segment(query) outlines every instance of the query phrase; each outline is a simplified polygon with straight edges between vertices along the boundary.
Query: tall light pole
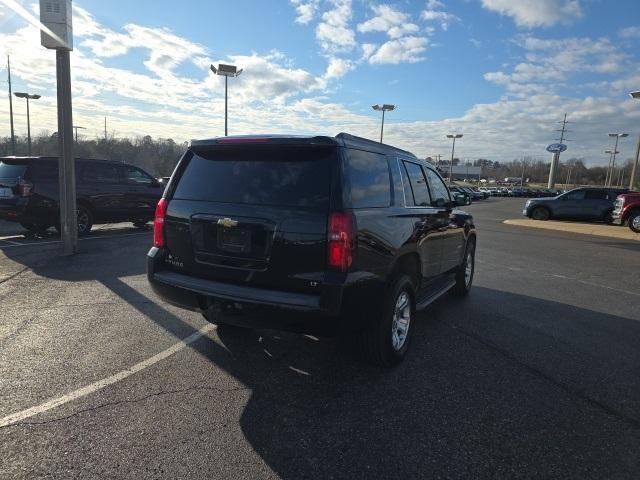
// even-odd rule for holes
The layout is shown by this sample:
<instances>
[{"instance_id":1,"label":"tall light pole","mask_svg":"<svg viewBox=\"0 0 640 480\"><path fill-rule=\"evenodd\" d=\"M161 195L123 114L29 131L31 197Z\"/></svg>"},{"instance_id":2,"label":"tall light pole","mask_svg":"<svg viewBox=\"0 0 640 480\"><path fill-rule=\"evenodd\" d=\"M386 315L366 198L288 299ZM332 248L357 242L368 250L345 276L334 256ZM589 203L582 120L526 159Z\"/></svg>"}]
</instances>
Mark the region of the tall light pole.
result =
<instances>
[{"instance_id":1,"label":"tall light pole","mask_svg":"<svg viewBox=\"0 0 640 480\"><path fill-rule=\"evenodd\" d=\"M225 77L225 136L228 136L228 77L238 77L243 71L243 69L238 70L236 66L223 64L219 64L217 68L210 64L210 68L213 73Z\"/></svg>"},{"instance_id":2,"label":"tall light pole","mask_svg":"<svg viewBox=\"0 0 640 480\"><path fill-rule=\"evenodd\" d=\"M452 178L452 168L454 159L455 147L456 139L462 138L464 134L448 134L446 138L453 139L451 161L449 171L449 176L448 180L449 184L451 184Z\"/></svg>"},{"instance_id":3,"label":"tall light pole","mask_svg":"<svg viewBox=\"0 0 640 480\"><path fill-rule=\"evenodd\" d=\"M620 138L624 138L630 135L626 133L608 133L609 137L615 138L615 145L612 154L612 158L610 168L607 176L608 178L605 186L610 186L613 180L613 176L615 169L615 163L616 155L621 152L617 152L618 143Z\"/></svg>"},{"instance_id":4,"label":"tall light pole","mask_svg":"<svg viewBox=\"0 0 640 480\"><path fill-rule=\"evenodd\" d=\"M78 129L86 129L85 127L79 126L75 126L74 124L73 128L75 131L75 144L78 145Z\"/></svg>"},{"instance_id":5,"label":"tall light pole","mask_svg":"<svg viewBox=\"0 0 640 480\"><path fill-rule=\"evenodd\" d=\"M31 156L32 152L31 136L30 129L30 117L29 100L36 100L41 98L41 96L36 94L31 94L23 92L15 92L15 97L22 98L26 99L27 113L28 140L28 156Z\"/></svg>"},{"instance_id":6,"label":"tall light pole","mask_svg":"<svg viewBox=\"0 0 640 480\"><path fill-rule=\"evenodd\" d=\"M613 155L613 150L606 150L603 152L610 155L609 162L606 174L605 181L605 186L607 186L609 176L609 172L610 172Z\"/></svg>"},{"instance_id":7,"label":"tall light pole","mask_svg":"<svg viewBox=\"0 0 640 480\"><path fill-rule=\"evenodd\" d=\"M639 137L636 151L635 160L633 165L631 174L630 178L629 189L633 190L635 183L636 175L638 170L640 155L640 137ZM640 91L635 91L630 93L631 98L640 100Z\"/></svg>"},{"instance_id":8,"label":"tall light pole","mask_svg":"<svg viewBox=\"0 0 640 480\"><path fill-rule=\"evenodd\" d=\"M9 96L10 118L11 143L12 147L12 155L15 156L16 154L16 145L14 128L13 109L12 91L11 76L10 58L7 54L7 61L8 83L8 87L9 91L8 96Z\"/></svg>"},{"instance_id":9,"label":"tall light pole","mask_svg":"<svg viewBox=\"0 0 640 480\"><path fill-rule=\"evenodd\" d=\"M392 111L396 109L396 106L391 104L377 104L372 106L373 110L378 111L382 111L382 118L380 138L380 143L383 143L384 121L385 119L385 112L388 111Z\"/></svg>"}]
</instances>

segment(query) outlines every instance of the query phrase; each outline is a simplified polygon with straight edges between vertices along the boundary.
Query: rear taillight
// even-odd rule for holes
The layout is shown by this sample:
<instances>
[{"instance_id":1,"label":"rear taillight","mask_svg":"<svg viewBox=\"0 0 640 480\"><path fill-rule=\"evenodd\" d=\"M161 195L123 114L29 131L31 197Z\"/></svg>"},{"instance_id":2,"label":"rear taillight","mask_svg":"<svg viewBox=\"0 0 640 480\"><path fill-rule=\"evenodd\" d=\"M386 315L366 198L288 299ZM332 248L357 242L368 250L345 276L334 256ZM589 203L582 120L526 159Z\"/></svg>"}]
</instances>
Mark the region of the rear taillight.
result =
<instances>
[{"instance_id":1,"label":"rear taillight","mask_svg":"<svg viewBox=\"0 0 640 480\"><path fill-rule=\"evenodd\" d=\"M29 197L32 193L33 189L33 185L30 181L23 179L19 179L18 186L17 185L18 195L21 197Z\"/></svg>"},{"instance_id":2,"label":"rear taillight","mask_svg":"<svg viewBox=\"0 0 640 480\"><path fill-rule=\"evenodd\" d=\"M165 246L164 226L168 204L168 202L165 198L161 198L158 203L156 208L154 222L154 230L153 243L154 247L161 248Z\"/></svg>"},{"instance_id":3,"label":"rear taillight","mask_svg":"<svg viewBox=\"0 0 640 480\"><path fill-rule=\"evenodd\" d=\"M328 268L335 269L344 272L352 265L355 246L355 240L354 236L355 232L354 223L354 219L352 215L344 212L335 212L330 214L328 222Z\"/></svg>"}]
</instances>

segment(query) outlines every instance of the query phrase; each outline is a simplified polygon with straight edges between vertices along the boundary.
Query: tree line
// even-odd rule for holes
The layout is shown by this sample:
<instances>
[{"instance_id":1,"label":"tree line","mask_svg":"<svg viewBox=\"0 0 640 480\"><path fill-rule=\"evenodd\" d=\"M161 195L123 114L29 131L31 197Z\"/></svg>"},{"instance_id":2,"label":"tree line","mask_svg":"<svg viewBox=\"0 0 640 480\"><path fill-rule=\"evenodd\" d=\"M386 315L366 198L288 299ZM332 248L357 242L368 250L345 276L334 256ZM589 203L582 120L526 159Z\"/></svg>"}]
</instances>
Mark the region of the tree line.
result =
<instances>
[{"instance_id":1,"label":"tree line","mask_svg":"<svg viewBox=\"0 0 640 480\"><path fill-rule=\"evenodd\" d=\"M134 138L117 138L113 135L106 138L98 138L94 139L80 138L75 148L76 157L116 160L139 166L156 177L169 176L188 145L187 141L179 144L170 138L153 138L147 135ZM481 158L470 163L482 167L482 178L501 180L508 177L523 177L531 183L547 183L551 163L531 157L509 161L501 162ZM604 185L608 166L597 166L587 167L582 158L569 158L561 161L556 183L572 185ZM32 155L41 156L56 156L58 152L58 136L44 131L32 138ZM628 186L633 163L631 158L624 161L618 158L612 185ZM9 137L0 137L0 156L11 156L11 141ZM16 140L16 155L27 155L27 137L18 136ZM640 189L640 177L635 187ZM459 160L454 158L454 165L459 164ZM449 162L441 161L443 165Z\"/></svg>"},{"instance_id":2,"label":"tree line","mask_svg":"<svg viewBox=\"0 0 640 480\"><path fill-rule=\"evenodd\" d=\"M481 158L467 164L482 168L482 178L502 181L506 178L512 177L528 179L530 183L547 183L551 165L551 161L545 161L532 157L525 157L507 162L502 162ZM575 157L565 160L561 158L556 183L572 185L604 185L607 176L608 166L598 166L586 167L584 159ZM622 160L618 158L616 162L615 170L612 176L612 185L628 186L633 164L633 159ZM449 161L438 161L439 165L448 165ZM462 163L456 158L453 162L454 166ZM640 177L636 182L636 188L640 188Z\"/></svg>"},{"instance_id":3,"label":"tree line","mask_svg":"<svg viewBox=\"0 0 640 480\"><path fill-rule=\"evenodd\" d=\"M155 139L148 135L131 139L110 137L91 139L79 139L74 149L75 157L98 159L104 159L124 162L138 166L156 177L169 176L177 163L188 146L187 142L177 143L172 139L159 138ZM43 132L32 138L32 156L58 156L58 141L57 134L50 134L46 132ZM16 136L16 156L26 156L28 151L27 137ZM11 137L0 137L0 156L12 156Z\"/></svg>"}]
</instances>

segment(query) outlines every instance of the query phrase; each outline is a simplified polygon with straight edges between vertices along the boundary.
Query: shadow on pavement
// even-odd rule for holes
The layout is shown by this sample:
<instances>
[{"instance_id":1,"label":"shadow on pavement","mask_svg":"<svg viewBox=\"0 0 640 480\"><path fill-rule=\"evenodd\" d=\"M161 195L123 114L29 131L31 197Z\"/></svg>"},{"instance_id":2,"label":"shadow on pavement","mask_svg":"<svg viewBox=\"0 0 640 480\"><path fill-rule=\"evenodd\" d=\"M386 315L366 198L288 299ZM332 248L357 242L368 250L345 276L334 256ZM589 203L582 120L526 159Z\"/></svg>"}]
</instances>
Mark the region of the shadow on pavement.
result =
<instances>
[{"instance_id":1,"label":"shadow on pavement","mask_svg":"<svg viewBox=\"0 0 640 480\"><path fill-rule=\"evenodd\" d=\"M220 328L217 334L225 348L206 336L189 347L253 390L239 422L246 440L274 472L282 478L386 478L483 477L630 478L640 470L640 438L638 421L631 414L638 404L637 380L627 376L640 371L637 347L640 343L640 322L563 304L476 286L470 298L460 301L445 297L422 314L417 322L412 351L404 365L390 371L366 367L334 340L274 332ZM23 254L13 257L44 277L70 281L97 280L180 340L196 329L119 279L143 273L146 244L132 238L118 242L93 242L74 258L38 258ZM182 449L182 462L194 464L215 461L194 454ZM166 419L165 434L168 438L184 419ZM613 341L619 342L620 353L609 351ZM234 445L225 447L232 454Z\"/></svg>"}]
</instances>

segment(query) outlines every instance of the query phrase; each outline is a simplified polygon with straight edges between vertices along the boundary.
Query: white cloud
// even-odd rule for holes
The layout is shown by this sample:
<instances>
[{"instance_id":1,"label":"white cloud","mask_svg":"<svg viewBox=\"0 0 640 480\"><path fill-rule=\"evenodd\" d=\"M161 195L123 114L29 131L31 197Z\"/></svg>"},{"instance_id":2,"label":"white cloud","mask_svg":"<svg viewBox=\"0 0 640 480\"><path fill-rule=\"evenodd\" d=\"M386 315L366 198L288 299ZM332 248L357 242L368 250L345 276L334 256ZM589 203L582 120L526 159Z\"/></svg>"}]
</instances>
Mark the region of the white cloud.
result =
<instances>
[{"instance_id":1,"label":"white cloud","mask_svg":"<svg viewBox=\"0 0 640 480\"><path fill-rule=\"evenodd\" d=\"M626 55L607 39L603 38L595 40L588 38L542 39L535 37L528 36L520 38L519 44L525 49L525 61L516 64L513 68L511 74L500 71L487 73L484 77L487 81L504 86L508 92L516 95L525 94L531 89L538 91L550 91L557 84L568 81L575 75L579 73L611 74L621 72L625 67Z\"/></svg>"},{"instance_id":2,"label":"white cloud","mask_svg":"<svg viewBox=\"0 0 640 480\"><path fill-rule=\"evenodd\" d=\"M423 54L428 46L428 39L421 37L410 36L397 39L391 40L380 46L374 54L369 57L370 64L386 64L415 63L424 60Z\"/></svg>"},{"instance_id":3,"label":"white cloud","mask_svg":"<svg viewBox=\"0 0 640 480\"><path fill-rule=\"evenodd\" d=\"M551 26L560 23L568 22L581 17L582 13L579 0L481 0L483 7L487 9L498 13L502 15L512 17L518 26L525 27Z\"/></svg>"},{"instance_id":4,"label":"white cloud","mask_svg":"<svg viewBox=\"0 0 640 480\"><path fill-rule=\"evenodd\" d=\"M329 62L324 78L328 79L339 78L346 74L354 68L354 64L349 60L333 57L335 58L330 58Z\"/></svg>"},{"instance_id":5,"label":"white cloud","mask_svg":"<svg viewBox=\"0 0 640 480\"><path fill-rule=\"evenodd\" d=\"M290 0L291 4L295 7L297 15L296 19L296 23L307 24L312 21L316 14L318 9L319 4L319 0L304 1L302 0Z\"/></svg>"},{"instance_id":6,"label":"white cloud","mask_svg":"<svg viewBox=\"0 0 640 480\"><path fill-rule=\"evenodd\" d=\"M326 11L322 14L320 23L316 27L316 37L325 51L331 53L351 50L356 46L355 33L349 26L353 14L351 0L328 0L332 7L332 9Z\"/></svg>"},{"instance_id":7,"label":"white cloud","mask_svg":"<svg viewBox=\"0 0 640 480\"><path fill-rule=\"evenodd\" d=\"M419 26L411 22L410 15L400 11L389 5L383 4L379 5L374 5L370 8L374 11L374 16L366 21L358 25L357 30L362 33L375 32L381 32L385 33L391 38L397 39L408 34L413 34L419 31Z\"/></svg>"},{"instance_id":8,"label":"white cloud","mask_svg":"<svg viewBox=\"0 0 640 480\"><path fill-rule=\"evenodd\" d=\"M426 21L431 22L437 22L443 30L447 30L450 24L461 20L455 15L448 12L444 11L444 5L441 1L435 0L428 0L427 2L426 9L421 12L421 18Z\"/></svg>"},{"instance_id":9,"label":"white cloud","mask_svg":"<svg viewBox=\"0 0 640 480\"><path fill-rule=\"evenodd\" d=\"M623 28L619 30L619 36L623 38L630 39L640 38L640 26L633 26L629 27Z\"/></svg>"}]
</instances>

